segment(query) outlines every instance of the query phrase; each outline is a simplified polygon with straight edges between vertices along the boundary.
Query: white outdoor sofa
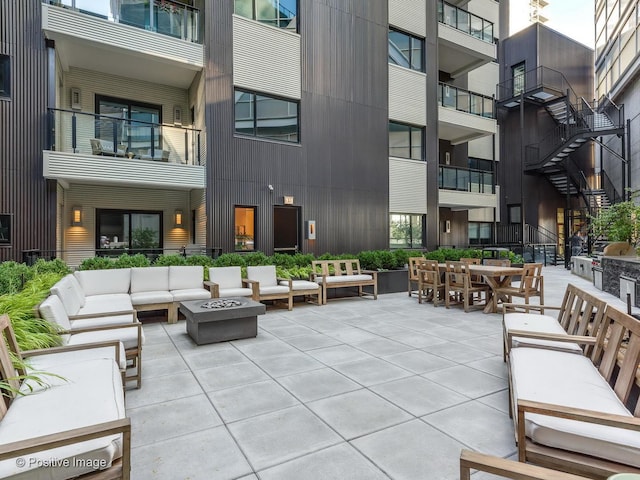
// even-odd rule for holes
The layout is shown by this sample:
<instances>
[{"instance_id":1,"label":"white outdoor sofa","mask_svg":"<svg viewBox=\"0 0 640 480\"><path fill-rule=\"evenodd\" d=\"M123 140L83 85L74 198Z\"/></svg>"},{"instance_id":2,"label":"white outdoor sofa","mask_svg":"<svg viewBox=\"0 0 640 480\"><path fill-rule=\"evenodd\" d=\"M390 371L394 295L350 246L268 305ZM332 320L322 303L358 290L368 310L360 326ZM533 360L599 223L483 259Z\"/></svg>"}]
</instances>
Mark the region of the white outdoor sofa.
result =
<instances>
[{"instance_id":1,"label":"white outdoor sofa","mask_svg":"<svg viewBox=\"0 0 640 480\"><path fill-rule=\"evenodd\" d=\"M92 270L79 271L65 277L51 288L52 293L60 297L70 318L77 316L115 314L132 311L167 310L169 323L176 323L178 306L181 301L207 299L211 298L211 292L204 288L204 269L199 266L171 266L167 267L139 267L120 269Z\"/></svg>"},{"instance_id":2,"label":"white outdoor sofa","mask_svg":"<svg viewBox=\"0 0 640 480\"><path fill-rule=\"evenodd\" d=\"M0 326L4 339L0 343L0 380L7 382L16 390L0 400L0 478L19 478L23 480L64 480L73 478L130 479L130 443L131 431L130 420L126 417L123 386L118 366L112 358L102 358L98 355L91 359L85 358L81 361L58 361L55 366L55 376L38 373L39 377L49 385L43 386L31 380L21 382L9 356L20 354L8 317L0 315ZM73 351L61 355L73 355Z\"/></svg>"}]
</instances>

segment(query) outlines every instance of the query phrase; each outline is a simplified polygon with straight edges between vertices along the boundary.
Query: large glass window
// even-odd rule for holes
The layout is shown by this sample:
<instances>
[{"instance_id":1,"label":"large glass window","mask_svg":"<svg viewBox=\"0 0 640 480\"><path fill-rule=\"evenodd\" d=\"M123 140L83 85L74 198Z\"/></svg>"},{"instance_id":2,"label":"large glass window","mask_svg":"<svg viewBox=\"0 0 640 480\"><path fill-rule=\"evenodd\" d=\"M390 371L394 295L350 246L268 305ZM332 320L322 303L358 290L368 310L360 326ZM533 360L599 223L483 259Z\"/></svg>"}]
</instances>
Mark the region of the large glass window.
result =
<instances>
[{"instance_id":1,"label":"large glass window","mask_svg":"<svg viewBox=\"0 0 640 480\"><path fill-rule=\"evenodd\" d=\"M155 211L96 210L96 248L103 254L108 254L112 252L116 255L120 254L124 250L136 253L155 254L162 253L163 242L162 233L162 212Z\"/></svg>"},{"instance_id":2,"label":"large glass window","mask_svg":"<svg viewBox=\"0 0 640 480\"><path fill-rule=\"evenodd\" d=\"M235 14L280 28L297 31L297 11L298 7L297 0L235 0Z\"/></svg>"},{"instance_id":3,"label":"large glass window","mask_svg":"<svg viewBox=\"0 0 640 480\"><path fill-rule=\"evenodd\" d=\"M424 219L424 215L406 214L391 213L390 216L390 248L421 248L423 245L422 241L423 237Z\"/></svg>"},{"instance_id":4,"label":"large glass window","mask_svg":"<svg viewBox=\"0 0 640 480\"><path fill-rule=\"evenodd\" d=\"M389 154L391 157L406 158L417 160L424 160L424 128L393 122L389 122Z\"/></svg>"},{"instance_id":5,"label":"large glass window","mask_svg":"<svg viewBox=\"0 0 640 480\"><path fill-rule=\"evenodd\" d=\"M526 63L522 62L511 67L512 72L513 90L513 96L518 96L524 91L525 87L525 64Z\"/></svg>"},{"instance_id":6,"label":"large glass window","mask_svg":"<svg viewBox=\"0 0 640 480\"><path fill-rule=\"evenodd\" d=\"M0 55L0 97L8 97L10 94L10 57L6 55Z\"/></svg>"},{"instance_id":7,"label":"large glass window","mask_svg":"<svg viewBox=\"0 0 640 480\"><path fill-rule=\"evenodd\" d=\"M235 132L241 134L295 143L299 143L299 113L298 102L285 100L260 94L238 90L235 90Z\"/></svg>"},{"instance_id":8,"label":"large glass window","mask_svg":"<svg viewBox=\"0 0 640 480\"><path fill-rule=\"evenodd\" d=\"M162 120L162 109L160 105L147 104L124 99L99 96L96 99L96 111L100 116L96 121L96 138L109 141L115 145L124 144L129 150L143 154L152 154L148 151L153 147L154 152L162 150L161 126Z\"/></svg>"},{"instance_id":9,"label":"large glass window","mask_svg":"<svg viewBox=\"0 0 640 480\"><path fill-rule=\"evenodd\" d=\"M414 70L424 72L424 39L418 38L402 32L394 30L390 30L388 39L389 49L388 55L390 63Z\"/></svg>"},{"instance_id":10,"label":"large glass window","mask_svg":"<svg viewBox=\"0 0 640 480\"><path fill-rule=\"evenodd\" d=\"M256 223L255 225L256 215L256 207L236 206L234 212L234 222L235 230L234 234L236 251L254 251L256 248L255 239Z\"/></svg>"},{"instance_id":11,"label":"large glass window","mask_svg":"<svg viewBox=\"0 0 640 480\"><path fill-rule=\"evenodd\" d=\"M489 244L493 243L492 238L492 223L484 222L468 222L468 236L470 245L478 245Z\"/></svg>"},{"instance_id":12,"label":"large glass window","mask_svg":"<svg viewBox=\"0 0 640 480\"><path fill-rule=\"evenodd\" d=\"M12 214L0 214L0 245L9 245L11 242L11 226Z\"/></svg>"}]
</instances>

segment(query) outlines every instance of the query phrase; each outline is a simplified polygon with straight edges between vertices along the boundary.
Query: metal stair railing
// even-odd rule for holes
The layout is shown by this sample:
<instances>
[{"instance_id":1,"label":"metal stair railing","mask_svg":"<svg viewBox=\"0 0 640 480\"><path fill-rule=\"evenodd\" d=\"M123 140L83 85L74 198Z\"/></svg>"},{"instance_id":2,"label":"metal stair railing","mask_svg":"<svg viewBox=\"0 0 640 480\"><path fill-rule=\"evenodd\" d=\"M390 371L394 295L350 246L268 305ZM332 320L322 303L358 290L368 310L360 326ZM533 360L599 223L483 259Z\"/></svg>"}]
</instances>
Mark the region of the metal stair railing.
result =
<instances>
[{"instance_id":1,"label":"metal stair railing","mask_svg":"<svg viewBox=\"0 0 640 480\"><path fill-rule=\"evenodd\" d=\"M608 198L611 204L622 202L624 200L622 195L616 189L614 184L610 178L604 170L601 170L600 175L601 182L601 186Z\"/></svg>"}]
</instances>

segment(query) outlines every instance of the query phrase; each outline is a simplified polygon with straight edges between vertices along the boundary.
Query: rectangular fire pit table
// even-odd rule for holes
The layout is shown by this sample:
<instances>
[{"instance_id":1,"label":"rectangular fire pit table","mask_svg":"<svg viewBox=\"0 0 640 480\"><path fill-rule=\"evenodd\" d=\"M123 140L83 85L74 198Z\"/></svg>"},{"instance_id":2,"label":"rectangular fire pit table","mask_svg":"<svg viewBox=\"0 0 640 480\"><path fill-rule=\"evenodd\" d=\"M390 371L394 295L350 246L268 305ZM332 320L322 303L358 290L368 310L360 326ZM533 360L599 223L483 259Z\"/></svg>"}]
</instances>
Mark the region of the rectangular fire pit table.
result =
<instances>
[{"instance_id":1,"label":"rectangular fire pit table","mask_svg":"<svg viewBox=\"0 0 640 480\"><path fill-rule=\"evenodd\" d=\"M265 313L266 309L265 305L246 298L234 297L220 299L185 301L180 303L179 310L186 316L186 330L189 336L199 345L252 337L257 337L257 316ZM213 303L218 308L206 308L202 305ZM234 304L233 306L224 306L230 302ZM240 305L235 305L236 301Z\"/></svg>"}]
</instances>

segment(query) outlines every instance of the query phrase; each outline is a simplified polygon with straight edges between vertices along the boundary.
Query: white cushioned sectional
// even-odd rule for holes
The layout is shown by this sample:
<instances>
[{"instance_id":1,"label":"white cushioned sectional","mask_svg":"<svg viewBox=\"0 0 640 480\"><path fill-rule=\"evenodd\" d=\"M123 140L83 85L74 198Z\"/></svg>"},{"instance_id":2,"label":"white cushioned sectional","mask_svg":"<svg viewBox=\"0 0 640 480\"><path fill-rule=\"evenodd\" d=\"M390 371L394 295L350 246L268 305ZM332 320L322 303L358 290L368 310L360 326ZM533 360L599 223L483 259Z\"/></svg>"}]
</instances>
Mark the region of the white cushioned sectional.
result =
<instances>
[{"instance_id":1,"label":"white cushioned sectional","mask_svg":"<svg viewBox=\"0 0 640 480\"><path fill-rule=\"evenodd\" d=\"M540 402L633 417L617 396L613 390L587 357L547 349L520 347L511 349L510 358L512 389L514 404L520 399L533 399ZM640 432L535 414L526 413L526 435L536 443L618 462L627 465L640 467Z\"/></svg>"},{"instance_id":2,"label":"white cushioned sectional","mask_svg":"<svg viewBox=\"0 0 640 480\"><path fill-rule=\"evenodd\" d=\"M218 298L235 297L248 297L252 296L252 289L243 286L241 268L240 266L230 266L226 267L213 267L209 269L209 281L218 285Z\"/></svg>"}]
</instances>

